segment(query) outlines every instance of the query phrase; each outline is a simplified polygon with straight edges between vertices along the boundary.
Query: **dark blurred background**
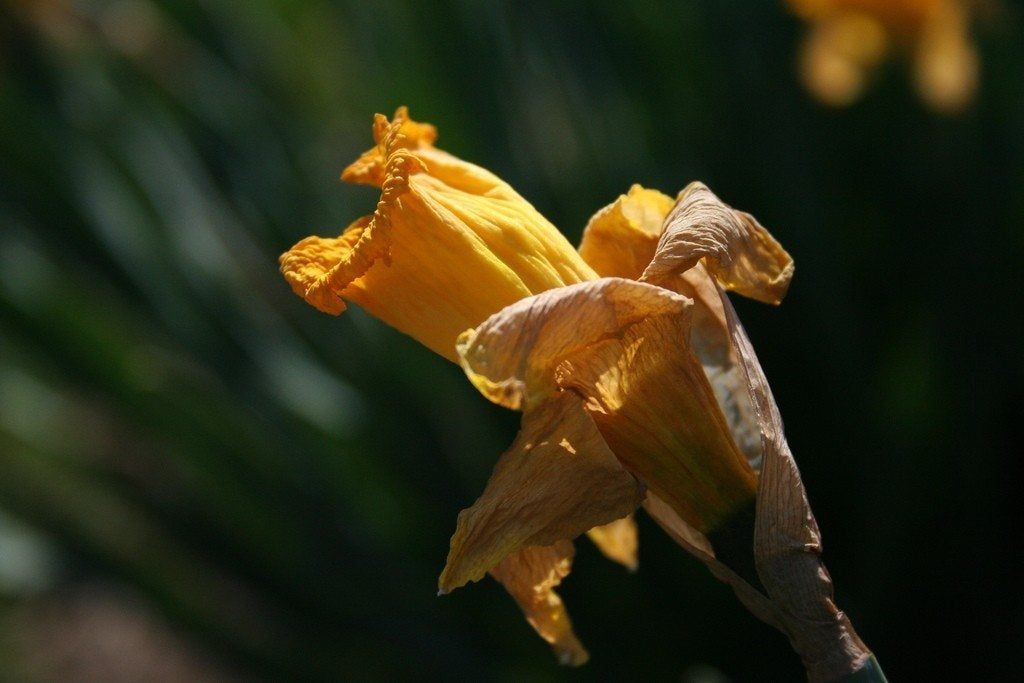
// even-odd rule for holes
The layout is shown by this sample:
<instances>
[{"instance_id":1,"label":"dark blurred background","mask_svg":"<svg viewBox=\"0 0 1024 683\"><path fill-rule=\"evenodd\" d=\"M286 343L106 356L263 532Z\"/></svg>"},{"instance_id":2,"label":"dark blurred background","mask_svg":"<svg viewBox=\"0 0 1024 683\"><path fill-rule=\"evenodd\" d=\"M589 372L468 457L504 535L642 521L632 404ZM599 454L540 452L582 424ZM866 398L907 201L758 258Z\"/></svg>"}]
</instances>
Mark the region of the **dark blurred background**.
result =
<instances>
[{"instance_id":1,"label":"dark blurred background","mask_svg":"<svg viewBox=\"0 0 1024 683\"><path fill-rule=\"evenodd\" d=\"M1024 11L1004 0L973 28L982 74L975 101L957 117L933 113L916 98L905 61L886 61L861 101L842 111L816 104L798 82L796 53L806 27L779 2L729 1L545 3L51 0L2 4L0 27L0 680L312 680L467 677L489 680L801 680L802 668L782 636L756 620L699 564L641 518L641 571L631 576L581 539L575 569L561 591L593 660L580 671L561 669L497 584L488 580L440 599L434 593L458 510L472 502L517 429L517 416L482 400L456 368L357 310L332 319L292 295L277 271L276 256L306 234L334 235L377 201L374 189L339 185L339 171L370 143L371 114L408 104L414 117L440 126L440 146L501 174L576 242L589 216L637 181L673 194L694 178L703 180L728 202L755 214L794 255L798 271L786 302L777 309L736 301L779 401L819 521L838 600L893 680L995 680L1013 677L1024 654L1020 489L1024 386L1020 289L1024 249Z\"/></svg>"}]
</instances>

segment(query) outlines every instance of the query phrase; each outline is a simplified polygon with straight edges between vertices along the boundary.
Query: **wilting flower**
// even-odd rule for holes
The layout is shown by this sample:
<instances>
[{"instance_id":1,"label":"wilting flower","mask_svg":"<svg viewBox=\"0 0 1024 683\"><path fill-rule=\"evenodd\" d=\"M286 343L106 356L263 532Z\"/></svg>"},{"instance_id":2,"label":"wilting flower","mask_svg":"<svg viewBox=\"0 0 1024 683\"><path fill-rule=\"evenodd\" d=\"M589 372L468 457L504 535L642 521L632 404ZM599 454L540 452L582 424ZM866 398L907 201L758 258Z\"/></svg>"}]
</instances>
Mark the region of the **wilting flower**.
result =
<instances>
[{"instance_id":1,"label":"wilting flower","mask_svg":"<svg viewBox=\"0 0 1024 683\"><path fill-rule=\"evenodd\" d=\"M977 86L978 74L978 57L969 37L969 20L970 0L787 0L794 11L812 24L803 46L800 65L802 77L808 89L824 103L837 106L850 104L860 96L873 70L895 47L907 51L912 59L915 82L921 96L930 106L943 111L955 111L964 107L972 98Z\"/></svg>"},{"instance_id":2,"label":"wilting flower","mask_svg":"<svg viewBox=\"0 0 1024 683\"><path fill-rule=\"evenodd\" d=\"M525 200L497 177L434 147L435 128L412 121L402 107L391 122L379 114L373 127L376 145L345 170L342 179L380 186L382 195L374 213L356 221L338 238L307 237L280 258L282 271L295 292L323 311L339 314L350 300L461 366L475 387L491 401L523 413L521 433L498 461L481 497L460 515L439 585L442 594L490 574L507 588L538 633L552 645L562 662L580 664L588 658L554 589L570 571L574 539L585 532L612 560L636 567L636 528L631 516L640 505L682 545L731 586L750 610L788 635L813 680L831 680L871 665L870 653L832 601L832 584L821 562L819 534L785 440L774 400L725 289L775 305L783 299L793 271L791 258L753 216L731 209L700 183L691 183L676 199L636 186L592 217L578 252Z\"/></svg>"}]
</instances>

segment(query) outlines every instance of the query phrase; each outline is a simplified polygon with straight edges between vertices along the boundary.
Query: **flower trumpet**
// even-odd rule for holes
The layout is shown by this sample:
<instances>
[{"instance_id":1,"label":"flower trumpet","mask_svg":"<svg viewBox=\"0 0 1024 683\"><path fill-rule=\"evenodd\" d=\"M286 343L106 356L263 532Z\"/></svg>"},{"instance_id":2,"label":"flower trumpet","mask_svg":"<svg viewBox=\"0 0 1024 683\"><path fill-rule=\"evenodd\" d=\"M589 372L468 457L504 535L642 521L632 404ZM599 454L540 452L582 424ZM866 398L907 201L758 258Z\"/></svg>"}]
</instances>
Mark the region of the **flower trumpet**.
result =
<instances>
[{"instance_id":1,"label":"flower trumpet","mask_svg":"<svg viewBox=\"0 0 1024 683\"><path fill-rule=\"evenodd\" d=\"M832 598L832 583L820 560L820 536L783 433L778 411L751 346L726 295L727 290L775 305L783 299L794 270L790 256L751 215L731 209L701 183L690 183L676 199L636 186L592 217L578 251L522 197L494 175L435 148L435 128L412 121L403 107L390 122L379 114L374 125L375 145L344 171L342 179L380 186L381 198L373 214L357 221L338 238L307 237L281 257L281 270L295 292L322 311L338 314L350 300L461 366L472 383L488 400L523 413L519 436L499 459L480 499L460 513L438 589L443 594L490 574L510 592L535 630L551 644L562 663L581 664L588 657L555 590L571 569L574 539L585 532L609 558L636 567L636 528L631 515L642 506L674 539L733 587L740 600L757 616L785 632L814 680L834 680L877 665Z\"/></svg>"}]
</instances>

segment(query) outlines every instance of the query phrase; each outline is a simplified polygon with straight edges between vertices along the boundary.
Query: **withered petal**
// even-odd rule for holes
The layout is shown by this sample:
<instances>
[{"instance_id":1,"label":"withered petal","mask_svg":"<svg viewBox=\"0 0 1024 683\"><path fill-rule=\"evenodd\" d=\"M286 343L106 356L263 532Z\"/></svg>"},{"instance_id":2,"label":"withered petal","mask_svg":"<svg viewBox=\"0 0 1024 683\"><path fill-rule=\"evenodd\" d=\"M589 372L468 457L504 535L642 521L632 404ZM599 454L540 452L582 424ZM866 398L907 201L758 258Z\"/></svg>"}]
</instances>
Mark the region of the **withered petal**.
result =
<instances>
[{"instance_id":1,"label":"withered petal","mask_svg":"<svg viewBox=\"0 0 1024 683\"><path fill-rule=\"evenodd\" d=\"M620 278L603 278L553 290L518 301L493 315L475 329L469 329L458 338L457 350L461 364L470 380L484 396L494 402L512 409L520 409L543 400L558 390L553 372L562 360L573 353L602 340L620 335L622 330L647 318L680 314L692 304L690 300L663 288Z\"/></svg>"},{"instance_id":2,"label":"withered petal","mask_svg":"<svg viewBox=\"0 0 1024 683\"><path fill-rule=\"evenodd\" d=\"M744 370L751 399L759 419L764 452L757 499L754 538L754 554L758 575L796 651L800 654L811 681L835 680L858 670L869 660L871 653L857 635L847 616L835 605L832 580L822 561L820 532L808 501L797 466L785 438L779 410L747 335L726 295L722 291L721 296L732 341Z\"/></svg>"},{"instance_id":3,"label":"withered petal","mask_svg":"<svg viewBox=\"0 0 1024 683\"><path fill-rule=\"evenodd\" d=\"M531 546L509 554L500 563L490 570L491 575L502 584L519 605L529 623L542 638L551 645L560 663L576 667L587 662L589 655L576 636L563 602L554 590L570 572L574 551L572 541L562 540L548 546Z\"/></svg>"},{"instance_id":4,"label":"withered petal","mask_svg":"<svg viewBox=\"0 0 1024 683\"><path fill-rule=\"evenodd\" d=\"M445 593L480 578L507 555L528 546L548 545L563 539L572 539L594 527L609 523L632 512L643 500L644 490L634 477L624 470L607 447L577 396L564 391L524 414L521 430L511 448L501 456L481 497L469 508L460 513L445 567L439 579L439 590Z\"/></svg>"},{"instance_id":5,"label":"withered petal","mask_svg":"<svg viewBox=\"0 0 1024 683\"><path fill-rule=\"evenodd\" d=\"M690 269L701 259L712 276L726 288L762 302L776 304L784 297L794 270L791 257L752 215L733 209L724 203L701 182L693 182L681 192L675 206L666 219L666 224L654 257L643 273L641 280L659 284Z\"/></svg>"}]
</instances>

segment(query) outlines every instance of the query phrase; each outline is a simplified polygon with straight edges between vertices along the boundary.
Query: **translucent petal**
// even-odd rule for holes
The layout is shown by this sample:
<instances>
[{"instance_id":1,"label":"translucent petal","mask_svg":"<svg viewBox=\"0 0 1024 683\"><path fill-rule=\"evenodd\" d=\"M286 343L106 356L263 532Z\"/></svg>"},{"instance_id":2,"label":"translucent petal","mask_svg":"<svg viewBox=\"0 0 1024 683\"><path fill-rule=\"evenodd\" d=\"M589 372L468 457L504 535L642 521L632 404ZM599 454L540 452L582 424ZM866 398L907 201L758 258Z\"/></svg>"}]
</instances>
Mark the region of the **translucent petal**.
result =
<instances>
[{"instance_id":1,"label":"translucent petal","mask_svg":"<svg viewBox=\"0 0 1024 683\"><path fill-rule=\"evenodd\" d=\"M460 339L459 350L464 369L481 392L496 402L512 407L537 405L564 388L586 399L584 404L616 458L702 532L714 528L753 499L756 482L754 471L734 442L699 359L688 349L691 300L662 288L620 278L606 278L537 295L506 308Z\"/></svg>"},{"instance_id":2,"label":"translucent petal","mask_svg":"<svg viewBox=\"0 0 1024 683\"><path fill-rule=\"evenodd\" d=\"M573 538L594 527L609 523L632 512L643 500L644 490L634 477L624 470L605 444L578 397L569 393L561 393L524 414L521 430L511 448L501 456L481 497L469 508L460 513L447 562L439 580L439 589L444 593L479 579L505 556L531 545L549 545L559 540Z\"/></svg>"},{"instance_id":3,"label":"translucent petal","mask_svg":"<svg viewBox=\"0 0 1024 683\"><path fill-rule=\"evenodd\" d=\"M493 315L476 329L469 329L460 336L457 347L460 361L470 380L490 400L515 410L543 400L557 390L553 371L564 358L603 339L620 334L624 328L650 317L682 313L692 302L688 299L662 288L619 278L604 278L547 292L522 300Z\"/></svg>"},{"instance_id":4,"label":"translucent petal","mask_svg":"<svg viewBox=\"0 0 1024 683\"><path fill-rule=\"evenodd\" d=\"M590 529L587 534L590 539L607 558L622 565L631 571L635 571L638 567L638 534L637 527L633 514L613 522Z\"/></svg>"},{"instance_id":5,"label":"translucent petal","mask_svg":"<svg viewBox=\"0 0 1024 683\"><path fill-rule=\"evenodd\" d=\"M627 194L619 196L616 201L597 212L590 220L585 228L579 251L584 260L602 277L618 277L638 279L654 256L662 230L664 220L674 204L674 200L665 194L633 184Z\"/></svg>"},{"instance_id":6,"label":"translucent petal","mask_svg":"<svg viewBox=\"0 0 1024 683\"><path fill-rule=\"evenodd\" d=\"M518 603L527 620L540 636L551 645L561 664L578 666L587 662L589 655L573 632L572 625L561 599L553 590L570 572L574 550L572 542L563 540L549 546L532 546L510 554L490 571L491 575L502 584Z\"/></svg>"}]
</instances>

